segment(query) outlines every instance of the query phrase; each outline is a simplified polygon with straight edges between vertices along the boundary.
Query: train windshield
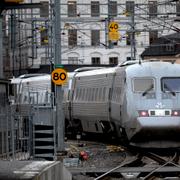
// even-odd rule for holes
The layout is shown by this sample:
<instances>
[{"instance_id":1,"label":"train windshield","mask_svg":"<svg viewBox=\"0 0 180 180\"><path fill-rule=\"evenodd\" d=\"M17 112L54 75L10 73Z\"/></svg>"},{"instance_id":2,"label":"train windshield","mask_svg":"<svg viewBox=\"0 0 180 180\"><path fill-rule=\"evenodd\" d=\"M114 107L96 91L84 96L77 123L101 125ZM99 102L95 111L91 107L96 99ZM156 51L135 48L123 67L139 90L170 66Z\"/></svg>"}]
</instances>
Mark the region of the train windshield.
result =
<instances>
[{"instance_id":1,"label":"train windshield","mask_svg":"<svg viewBox=\"0 0 180 180\"><path fill-rule=\"evenodd\" d=\"M155 86L155 82L153 78L134 78L133 81L133 88L134 92L140 92L145 93L144 95L149 92L152 91L154 91Z\"/></svg>"},{"instance_id":2,"label":"train windshield","mask_svg":"<svg viewBox=\"0 0 180 180\"><path fill-rule=\"evenodd\" d=\"M162 78L161 81L161 88L163 92L169 92L173 93L176 92L180 92L180 77L165 77L167 78Z\"/></svg>"}]
</instances>

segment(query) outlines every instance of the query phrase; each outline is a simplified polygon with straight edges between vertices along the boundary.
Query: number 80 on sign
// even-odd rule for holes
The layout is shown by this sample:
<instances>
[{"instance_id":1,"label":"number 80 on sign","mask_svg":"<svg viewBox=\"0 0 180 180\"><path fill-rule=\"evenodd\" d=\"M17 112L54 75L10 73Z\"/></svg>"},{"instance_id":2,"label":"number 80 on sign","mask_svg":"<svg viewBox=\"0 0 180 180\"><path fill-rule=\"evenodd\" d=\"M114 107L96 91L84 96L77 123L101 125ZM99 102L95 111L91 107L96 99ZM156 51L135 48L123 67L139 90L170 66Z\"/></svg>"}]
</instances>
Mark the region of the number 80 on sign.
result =
<instances>
[{"instance_id":1,"label":"number 80 on sign","mask_svg":"<svg viewBox=\"0 0 180 180\"><path fill-rule=\"evenodd\" d=\"M63 69L62 68L58 68L54 70L51 74L51 78L53 82L57 85L62 85L66 83L68 78L67 72Z\"/></svg>"}]
</instances>

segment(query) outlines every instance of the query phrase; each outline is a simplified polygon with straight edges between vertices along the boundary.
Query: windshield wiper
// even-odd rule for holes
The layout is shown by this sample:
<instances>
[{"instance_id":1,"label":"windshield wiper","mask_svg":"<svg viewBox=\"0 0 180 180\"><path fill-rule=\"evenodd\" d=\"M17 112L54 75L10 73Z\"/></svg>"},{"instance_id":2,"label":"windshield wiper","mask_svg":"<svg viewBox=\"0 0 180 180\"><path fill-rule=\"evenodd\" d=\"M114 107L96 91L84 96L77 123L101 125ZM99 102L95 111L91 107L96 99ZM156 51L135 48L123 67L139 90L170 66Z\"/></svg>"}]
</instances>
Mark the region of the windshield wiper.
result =
<instances>
[{"instance_id":1,"label":"windshield wiper","mask_svg":"<svg viewBox=\"0 0 180 180\"><path fill-rule=\"evenodd\" d=\"M155 87L154 86L152 83L151 86L142 93L142 96L144 96Z\"/></svg>"},{"instance_id":2,"label":"windshield wiper","mask_svg":"<svg viewBox=\"0 0 180 180\"><path fill-rule=\"evenodd\" d=\"M164 85L164 89L167 89L174 97L176 94L170 87L169 88L165 82ZM165 92L165 91L164 90L164 92Z\"/></svg>"}]
</instances>

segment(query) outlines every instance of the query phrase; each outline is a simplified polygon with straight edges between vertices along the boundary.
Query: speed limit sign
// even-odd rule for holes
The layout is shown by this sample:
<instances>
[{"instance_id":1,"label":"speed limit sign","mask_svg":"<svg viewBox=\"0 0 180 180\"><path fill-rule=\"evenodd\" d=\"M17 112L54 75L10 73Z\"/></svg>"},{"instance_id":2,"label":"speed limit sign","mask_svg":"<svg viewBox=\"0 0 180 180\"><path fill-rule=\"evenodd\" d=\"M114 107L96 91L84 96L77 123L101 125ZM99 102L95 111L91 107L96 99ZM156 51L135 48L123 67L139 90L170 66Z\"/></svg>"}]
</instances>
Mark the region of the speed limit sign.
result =
<instances>
[{"instance_id":1,"label":"speed limit sign","mask_svg":"<svg viewBox=\"0 0 180 180\"><path fill-rule=\"evenodd\" d=\"M117 32L119 28L119 26L117 22L111 22L109 25L109 31L112 32Z\"/></svg>"},{"instance_id":2,"label":"speed limit sign","mask_svg":"<svg viewBox=\"0 0 180 180\"><path fill-rule=\"evenodd\" d=\"M54 70L51 74L52 81L57 85L62 85L66 83L67 81L68 76L66 71L62 68L58 68Z\"/></svg>"}]
</instances>

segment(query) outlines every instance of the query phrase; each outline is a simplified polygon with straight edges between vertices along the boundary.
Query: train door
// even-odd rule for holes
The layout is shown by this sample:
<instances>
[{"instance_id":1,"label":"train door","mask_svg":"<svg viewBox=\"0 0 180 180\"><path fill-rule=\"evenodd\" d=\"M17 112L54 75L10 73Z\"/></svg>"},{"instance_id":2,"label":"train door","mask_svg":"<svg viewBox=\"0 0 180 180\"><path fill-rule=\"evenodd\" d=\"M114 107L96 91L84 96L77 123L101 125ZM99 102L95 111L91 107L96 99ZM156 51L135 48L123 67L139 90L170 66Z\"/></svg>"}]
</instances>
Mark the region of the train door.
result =
<instances>
[{"instance_id":1,"label":"train door","mask_svg":"<svg viewBox=\"0 0 180 180\"><path fill-rule=\"evenodd\" d=\"M111 116L112 120L118 121L116 123L120 124L121 123L122 113L123 106L124 100L125 88L126 78L123 71L119 72L117 72L114 78L114 82L112 87L112 91L111 108Z\"/></svg>"}]
</instances>

